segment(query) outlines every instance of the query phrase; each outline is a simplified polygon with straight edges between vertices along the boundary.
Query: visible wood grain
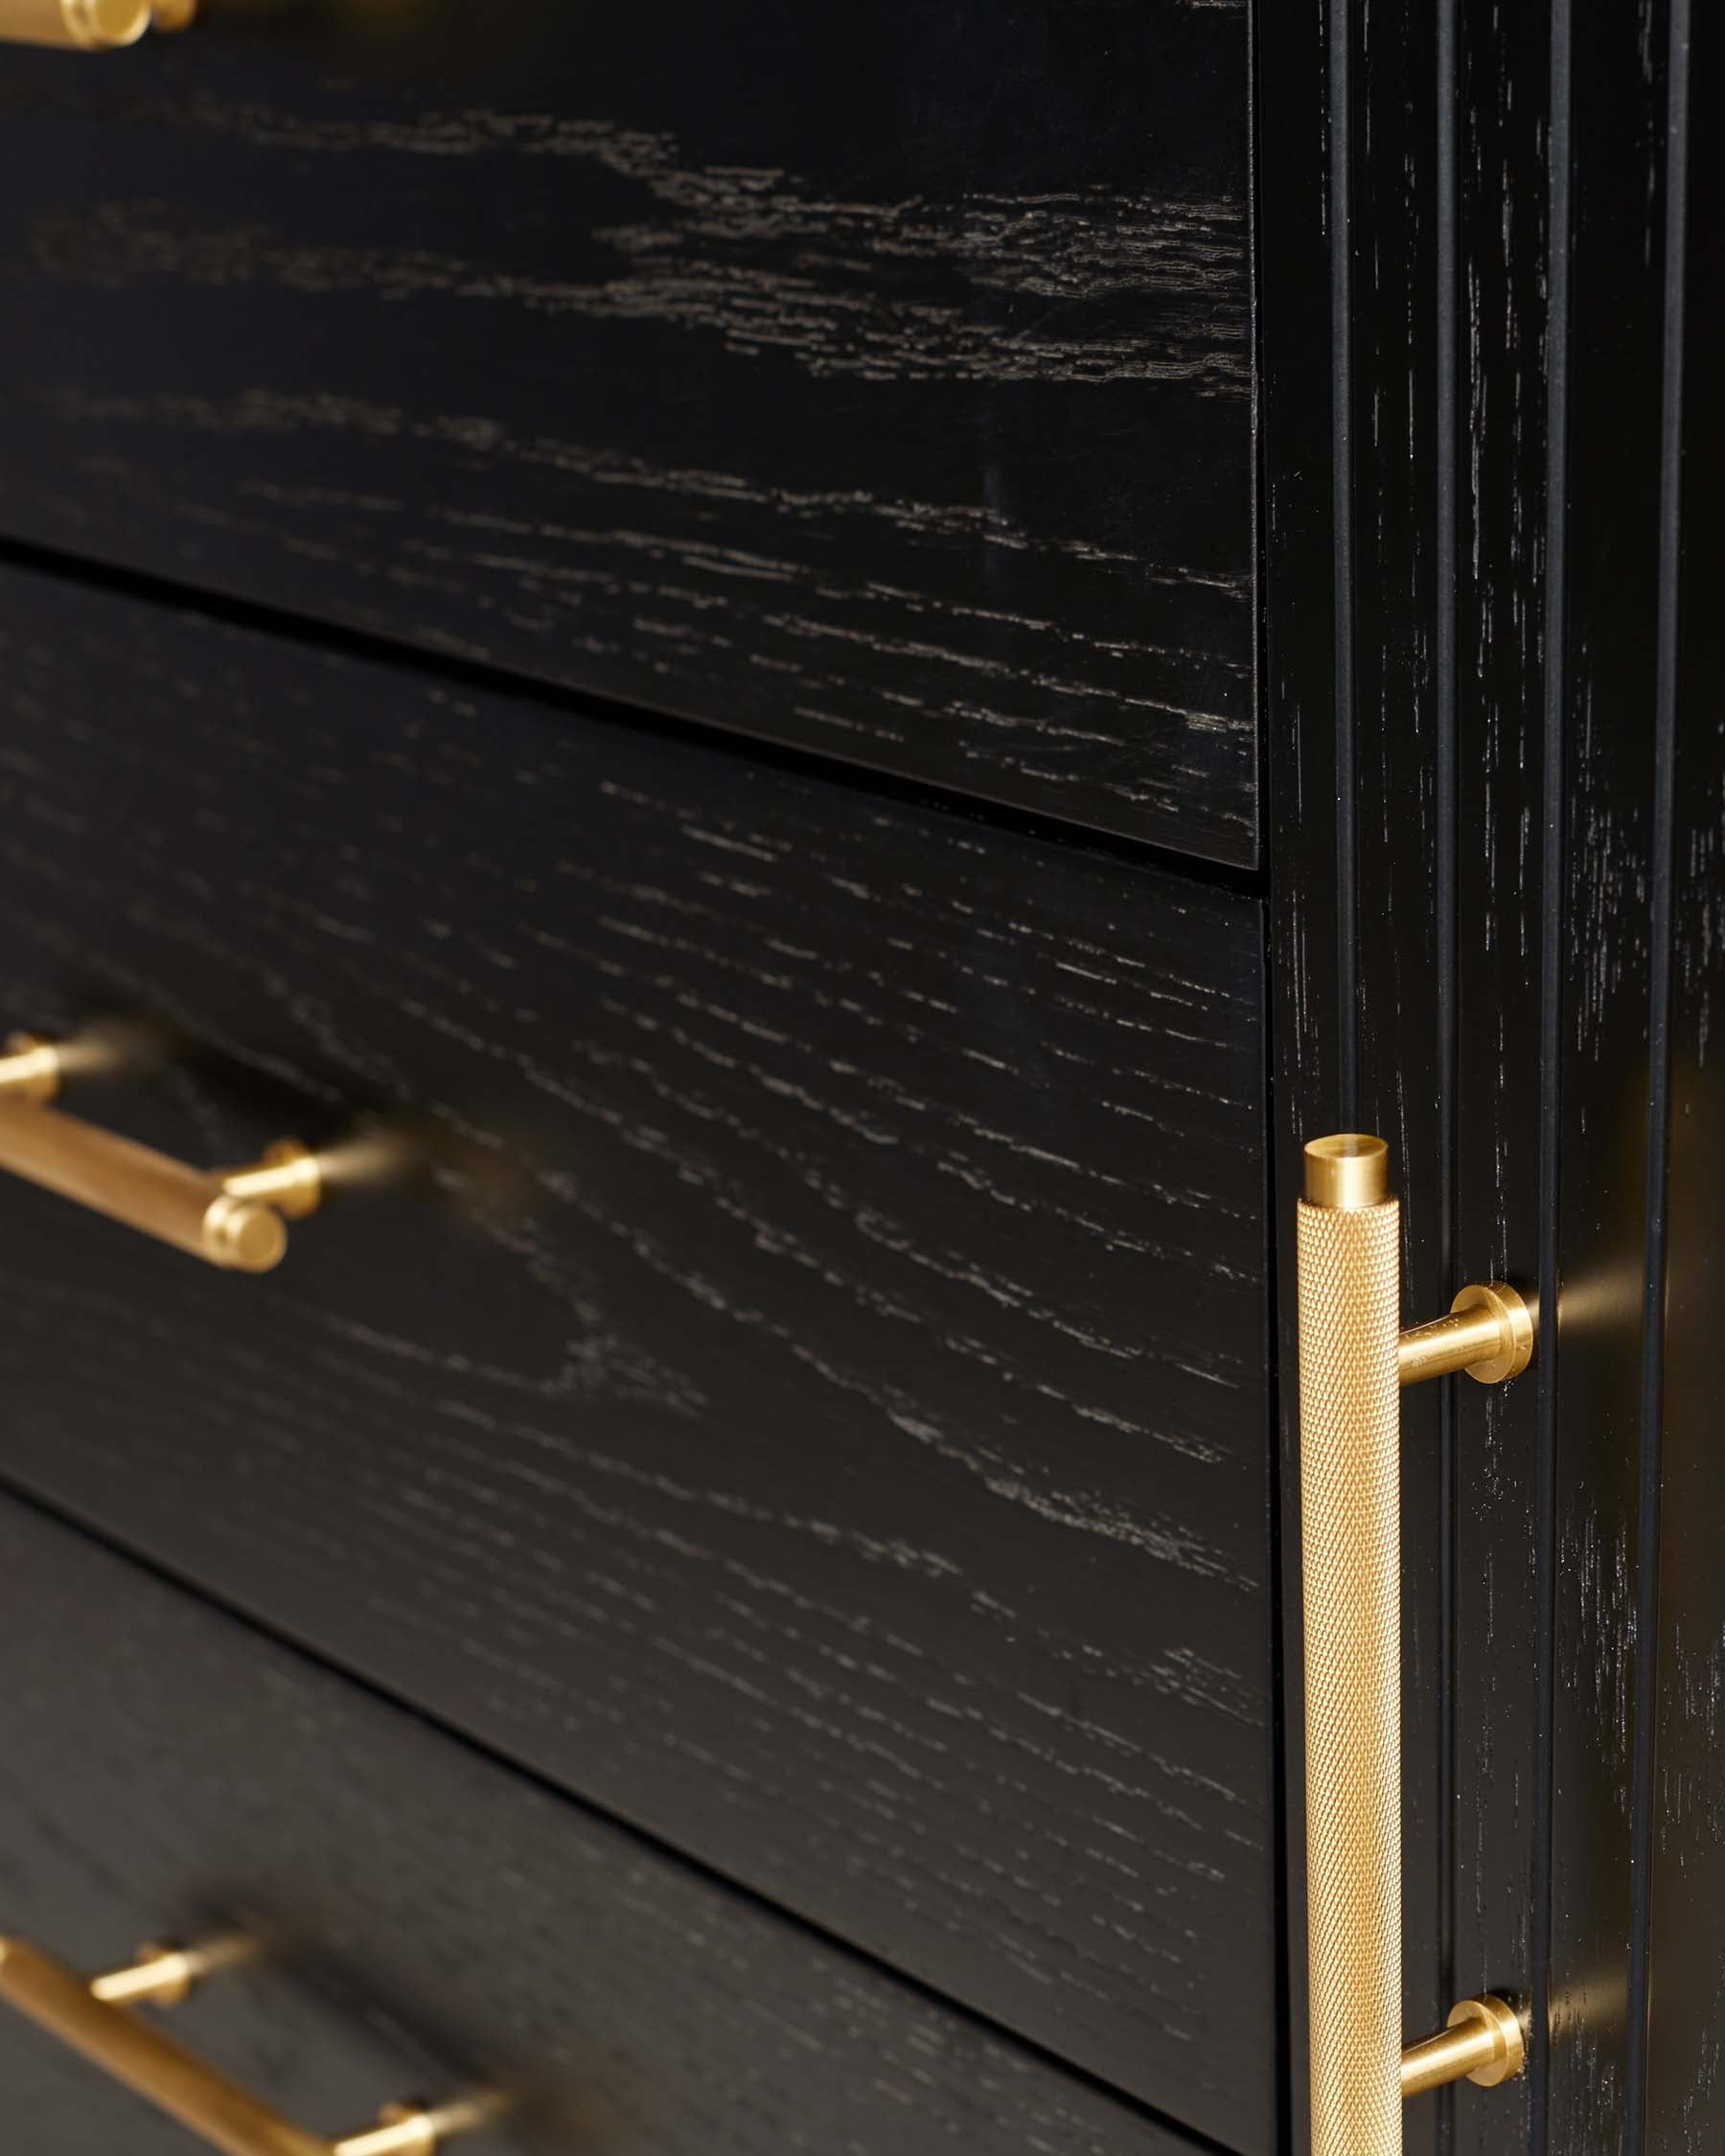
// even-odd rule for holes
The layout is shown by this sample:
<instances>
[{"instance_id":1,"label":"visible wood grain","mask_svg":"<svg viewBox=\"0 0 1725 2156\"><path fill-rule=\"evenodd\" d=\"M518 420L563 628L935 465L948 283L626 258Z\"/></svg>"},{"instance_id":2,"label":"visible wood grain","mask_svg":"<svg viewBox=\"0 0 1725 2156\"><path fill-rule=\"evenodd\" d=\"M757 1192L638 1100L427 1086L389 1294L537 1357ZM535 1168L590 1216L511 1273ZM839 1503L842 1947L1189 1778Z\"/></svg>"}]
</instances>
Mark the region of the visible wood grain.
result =
<instances>
[{"instance_id":1,"label":"visible wood grain","mask_svg":"<svg viewBox=\"0 0 1725 2156\"><path fill-rule=\"evenodd\" d=\"M30 336L10 343L0 407L0 528L15 536L932 780L1235 863L1256 858L1245 8L1163 0L859 5L570 9L552 0L422 0L410 9L211 7L194 35L157 39L98 68L9 48L0 81L0 287Z\"/></svg>"},{"instance_id":2,"label":"visible wood grain","mask_svg":"<svg viewBox=\"0 0 1725 2156\"><path fill-rule=\"evenodd\" d=\"M304 2123L333 2135L368 2125L382 2099L487 2084L507 2092L514 2115L459 2144L476 2156L853 2150L869 2156L966 2147L998 2156L1175 2156L1190 2145L1119 2102L560 1799L12 1501L0 1502L0 1571L8 1584L0 1663L9 1732L0 1769L0 1902L6 1925L88 1970L125 1962L142 1938L241 1931L264 1948L257 1963L216 1978L165 2019L175 2033ZM85 2156L95 2146L182 2156L188 2136L13 2014L1 2014L0 2041L10 2142L39 2156Z\"/></svg>"},{"instance_id":3,"label":"visible wood grain","mask_svg":"<svg viewBox=\"0 0 1725 2156\"><path fill-rule=\"evenodd\" d=\"M1294 1206L1301 1185L1301 1145L1321 1128L1346 1128L1353 1117L1342 1089L1342 1036L1354 1022L1337 981L1343 899L1338 883L1337 638L1334 605L1336 525L1329 181L1331 172L1326 21L1320 6L1262 8L1256 19L1257 161L1254 203L1260 264L1264 699L1268 785L1266 837L1270 873L1268 998L1274 1116L1269 1197L1274 1272L1277 1439L1276 1516L1280 1629L1282 1870L1287 1913L1283 1975L1287 1998L1282 2140L1296 2153L1309 2148L1302 1604Z\"/></svg>"},{"instance_id":4,"label":"visible wood grain","mask_svg":"<svg viewBox=\"0 0 1725 2156\"><path fill-rule=\"evenodd\" d=\"M1287 11L1266 79L1280 108L1266 163L1265 368L1285 407L1265 400L1272 565L1268 577L1277 1131L1276 1231L1281 1259L1285 1656L1289 1759L1288 1852L1295 1996L1293 2130L1303 2146L1307 2123L1302 2035L1302 1693L1296 1640L1300 1596L1297 1352L1291 1225L1304 1139L1340 1127L1378 1130L1392 1142L1403 1209L1405 1298L1410 1319L1447 1308L1454 1256L1446 1181L1451 1155L1453 1031L1440 852L1454 811L1442 772L1454 746L1444 691L1438 504L1441 299L1438 273L1438 9L1408 3L1354 18L1313 8ZM1438 1387L1403 1400L1403 2023L1411 2035L1440 2023L1449 2002L1447 1464L1442 1393ZM1404 2134L1411 2152L1440 2146L1449 2099L1409 2105ZM1302 523L1277 534L1276 503L1303 502ZM1291 249L1285 226L1298 214L1303 246Z\"/></svg>"},{"instance_id":5,"label":"visible wood grain","mask_svg":"<svg viewBox=\"0 0 1725 2156\"><path fill-rule=\"evenodd\" d=\"M1254 901L685 746L15 573L0 579L0 965L11 1020L54 1031L105 1015L150 1021L181 1036L167 1068L84 1088L72 1106L194 1160L238 1159L282 1130L323 1142L361 1110L412 1132L437 1170L422 1191L352 1192L296 1231L288 1263L267 1281L226 1278L22 1186L3 1188L0 1470L370 1677L1241 2150L1269 2148L1275 2101L1259 913Z\"/></svg>"},{"instance_id":6,"label":"visible wood grain","mask_svg":"<svg viewBox=\"0 0 1725 2156\"><path fill-rule=\"evenodd\" d=\"M1522 11L1441 1L1339 14L1312 7L1277 29L1278 86L1295 85L1267 165L1266 381L1304 378L1290 426L1266 398L1272 882L1281 1223L1302 1124L1359 1116L1403 1152L1411 1299L1492 1272L1538 1288L1543 1313L1538 1375L1502 1393L1406 1403L1404 1470L1414 1485L1410 1520L1434 1497L1433 1446L1453 1441L1449 1641L1417 1651L1429 1538L1410 1536L1408 1681L1454 1675L1444 1744L1421 1759L1432 1713L1412 1694L1408 1770L1457 1822L1454 1849L1424 1849L1410 1806L1411 1992L1420 1973L1430 1855L1453 1873L1451 1956L1457 1988L1499 1987L1530 2009L1532 2068L1522 2089L1459 2092L1416 2130L1475 2152L1638 2151L1703 2074L1699 2014L1670 2008L1668 2051L1690 2065L1669 2080L1643 2019L1674 1982L1647 1954L1648 1860L1705 1781L1674 1800L1652 1750L1663 1421L1666 887L1679 859L1698 890L1717 734L1690 749L1698 776L1673 791L1665 747L1666 525L1676 455L1661 435L1667 398L1667 73L1676 10ZM1318 284L1329 286L1332 453L1322 456L1323 390L1308 361ZM1278 552L1277 489L1308 503L1307 546ZM1290 253L1276 171L1298 179L1309 253ZM1672 1761L1693 1758L1699 1740L1666 1709ZM1333 528L1323 533L1313 470L1334 474ZM1699 820L1672 854L1672 791ZM1688 1479L1699 1519L1713 1519L1710 1476ZM1300 1714L1297 1661L1289 1652L1287 1714Z\"/></svg>"},{"instance_id":7,"label":"visible wood grain","mask_svg":"<svg viewBox=\"0 0 1725 2156\"><path fill-rule=\"evenodd\" d=\"M1555 1247L1542 1131L1547 1058L1540 991L1549 930L1542 910L1550 807L1559 796L1545 757L1548 497L1552 474L1548 392L1550 21L1543 9L1511 17L1492 0L1467 0L1460 12L1459 149L1460 362L1465 475L1458 470L1457 718L1457 1246L1469 1272L1537 1287ZM1506 1388L1456 1381L1455 1641L1455 1985L1461 1996L1489 1988L1530 2005L1531 2067L1524 2079L1487 2092L1464 2086L1455 2092L1457 2150L1482 2156L1543 2146L1544 2122L1549 1829L1549 1710L1543 1686L1551 1640L1551 1400L1538 1370Z\"/></svg>"},{"instance_id":8,"label":"visible wood grain","mask_svg":"<svg viewBox=\"0 0 1725 2156\"><path fill-rule=\"evenodd\" d=\"M1725 1750L1720 1741L1725 1687L1725 1458L1718 1441L1718 1403L1725 1394L1725 1247L1720 1198L1725 1185L1725 1109L1718 1069L1725 908L1725 651L1717 596L1725 539L1716 484L1725 444L1714 382L1725 352L1725 300L1716 271L1716 209L1725 173L1719 132L1709 125L1710 91L1725 67L1725 45L1716 14L1673 8L1670 162L1688 168L1668 261L1667 327L1676 348L1666 356L1666 540L1661 700L1668 693L1671 738L1669 864L1672 902L1666 1297L1649 1329L1649 1345L1664 1352L1655 1682L1648 1711L1657 1716L1645 1855L1649 1892L1644 2146L1647 2156L1700 2156L1725 2142Z\"/></svg>"},{"instance_id":9,"label":"visible wood grain","mask_svg":"<svg viewBox=\"0 0 1725 2156\"><path fill-rule=\"evenodd\" d=\"M1549 2147L1565 2152L1633 2150L1642 2139L1635 2021L1646 2011L1637 1979L1637 1750L1650 1735L1637 1647L1652 1621L1656 1583L1641 1549L1644 1448L1659 1445L1644 1415L1651 1056L1666 1048L1649 1041L1656 857L1670 841L1656 807L1664 299L1667 6L1654 0L1631 13L1576 12L1569 50L1566 425L1553 446L1563 472L1563 573L1560 1033L1546 1044L1560 1158L1558 1187L1546 1193L1557 1225L1558 1300L1546 1381L1555 1393Z\"/></svg>"},{"instance_id":10,"label":"visible wood grain","mask_svg":"<svg viewBox=\"0 0 1725 2156\"><path fill-rule=\"evenodd\" d=\"M1352 506L1351 599L1356 980L1358 984L1358 1100L1344 1125L1381 1133L1391 1144L1401 1192L1403 1308L1410 1322L1447 1310L1455 1286L1448 1169L1453 1151L1452 883L1445 874L1454 735L1443 594L1447 563L1440 559L1441 336L1454 323L1439 282L1438 0L1399 0L1371 9L1353 29L1350 220ZM1455 1996L1449 1960L1449 1643L1447 1387L1428 1384L1402 1395L1401 1502L1403 1822L1403 2030L1412 2037L1441 2026ZM1404 2156L1436 2156L1452 2100L1447 2095L1405 2108Z\"/></svg>"}]
</instances>

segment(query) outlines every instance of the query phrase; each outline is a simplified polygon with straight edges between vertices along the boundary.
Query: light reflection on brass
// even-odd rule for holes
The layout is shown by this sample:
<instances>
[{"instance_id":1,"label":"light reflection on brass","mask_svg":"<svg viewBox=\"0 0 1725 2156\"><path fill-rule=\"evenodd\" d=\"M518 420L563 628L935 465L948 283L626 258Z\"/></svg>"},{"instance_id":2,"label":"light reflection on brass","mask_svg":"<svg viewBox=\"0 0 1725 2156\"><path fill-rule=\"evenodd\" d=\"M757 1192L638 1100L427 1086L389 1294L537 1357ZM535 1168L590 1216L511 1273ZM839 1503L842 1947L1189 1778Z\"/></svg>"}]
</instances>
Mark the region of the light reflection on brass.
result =
<instances>
[{"instance_id":1,"label":"light reflection on brass","mask_svg":"<svg viewBox=\"0 0 1725 2156\"><path fill-rule=\"evenodd\" d=\"M205 1977L254 1958L256 1950L252 1942L235 1935L189 1947L153 1943L141 1947L131 1965L95 1978L89 1987L93 1997L107 2005L127 2006L147 2003L161 2007L180 2005Z\"/></svg>"}]
</instances>

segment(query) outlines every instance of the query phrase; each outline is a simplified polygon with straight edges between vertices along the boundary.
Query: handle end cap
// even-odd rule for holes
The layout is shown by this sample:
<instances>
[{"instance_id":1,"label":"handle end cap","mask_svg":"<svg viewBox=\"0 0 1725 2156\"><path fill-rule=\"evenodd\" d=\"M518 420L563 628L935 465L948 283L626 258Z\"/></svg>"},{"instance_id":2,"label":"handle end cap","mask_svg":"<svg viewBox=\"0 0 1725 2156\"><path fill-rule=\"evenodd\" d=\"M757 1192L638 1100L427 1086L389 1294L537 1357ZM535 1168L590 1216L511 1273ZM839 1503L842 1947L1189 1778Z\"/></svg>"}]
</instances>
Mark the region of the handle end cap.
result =
<instances>
[{"instance_id":1,"label":"handle end cap","mask_svg":"<svg viewBox=\"0 0 1725 2156\"><path fill-rule=\"evenodd\" d=\"M149 0L62 0L62 13L71 41L86 50L101 51L121 49L139 41L151 26L151 7Z\"/></svg>"},{"instance_id":2,"label":"handle end cap","mask_svg":"<svg viewBox=\"0 0 1725 2156\"><path fill-rule=\"evenodd\" d=\"M273 1270L287 1253L288 1230L281 1215L264 1204L224 1193L213 1201L203 1219L203 1241L207 1256L220 1267L256 1274Z\"/></svg>"},{"instance_id":3,"label":"handle end cap","mask_svg":"<svg viewBox=\"0 0 1725 2156\"><path fill-rule=\"evenodd\" d=\"M1304 1200L1309 1204L1332 1209L1358 1210L1383 1204L1390 1200L1389 1148L1385 1140L1371 1134L1339 1133L1309 1140L1304 1147Z\"/></svg>"}]
</instances>

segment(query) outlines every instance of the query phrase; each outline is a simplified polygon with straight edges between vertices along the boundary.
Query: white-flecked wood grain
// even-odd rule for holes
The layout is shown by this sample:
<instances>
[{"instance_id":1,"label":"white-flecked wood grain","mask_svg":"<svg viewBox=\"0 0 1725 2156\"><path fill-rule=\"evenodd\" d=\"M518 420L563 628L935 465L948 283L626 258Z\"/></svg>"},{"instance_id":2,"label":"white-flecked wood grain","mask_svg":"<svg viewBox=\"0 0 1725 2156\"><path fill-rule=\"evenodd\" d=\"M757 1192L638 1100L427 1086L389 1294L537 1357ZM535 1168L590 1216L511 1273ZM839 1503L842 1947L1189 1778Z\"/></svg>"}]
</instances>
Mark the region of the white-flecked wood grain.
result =
<instances>
[{"instance_id":1,"label":"white-flecked wood grain","mask_svg":"<svg viewBox=\"0 0 1725 2156\"><path fill-rule=\"evenodd\" d=\"M1239 11L1098 0L1066 17L1024 0L807 9L767 0L740 12L676 0L605 16L533 0L423 0L382 36L366 10L226 11L103 70L12 51L0 75L0 279L33 335L14 351L0 409L0 532L830 753L1239 864L1256 859L1245 29Z\"/></svg>"},{"instance_id":2,"label":"white-flecked wood grain","mask_svg":"<svg viewBox=\"0 0 1725 2156\"><path fill-rule=\"evenodd\" d=\"M340 1194L267 1282L220 1277L32 1191L5 1188L2 1471L356 1668L1234 2147L1268 2147L1275 2105L1259 914L1251 899L662 740L15 573L0 584L0 964L15 1021L50 1030L117 1016L178 1038L163 1068L86 1089L87 1112L190 1158L239 1158L283 1129L324 1142L365 1114L402 1131L426 1165L413 1188Z\"/></svg>"},{"instance_id":3,"label":"white-flecked wood grain","mask_svg":"<svg viewBox=\"0 0 1725 2156\"><path fill-rule=\"evenodd\" d=\"M1192 2145L1122 2103L541 1788L23 1506L0 1500L0 1575L7 1583L0 1663L8 1732L0 1766L0 1921L85 1969L125 1961L143 1937L242 1931L264 1949L258 1963L214 1980L167 2019L173 2032L302 2122L331 2135L363 2128L383 2099L489 2084L510 2099L505 2119L455 2145L477 2156L681 2156L978 2151L979 2156L1176 2156ZM0 2014L0 2066L12 2145L47 2156L124 2146L132 2156L185 2156L188 2135L15 2015Z\"/></svg>"}]
</instances>

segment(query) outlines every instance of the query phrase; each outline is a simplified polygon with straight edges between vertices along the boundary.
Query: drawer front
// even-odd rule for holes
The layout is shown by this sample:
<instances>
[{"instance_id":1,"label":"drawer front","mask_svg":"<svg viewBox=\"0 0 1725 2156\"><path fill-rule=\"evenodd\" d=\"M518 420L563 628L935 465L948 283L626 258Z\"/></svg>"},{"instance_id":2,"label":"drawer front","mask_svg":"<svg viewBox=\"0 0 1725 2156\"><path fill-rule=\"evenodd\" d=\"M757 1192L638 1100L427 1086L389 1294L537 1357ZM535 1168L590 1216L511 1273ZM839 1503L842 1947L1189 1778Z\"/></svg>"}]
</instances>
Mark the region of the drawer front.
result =
<instances>
[{"instance_id":1,"label":"drawer front","mask_svg":"<svg viewBox=\"0 0 1725 2156\"><path fill-rule=\"evenodd\" d=\"M426 1166L405 1188L341 1191L266 1278L225 1275L35 1190L3 1181L0 1472L556 1779L1236 2147L1270 2145L1274 1991L1258 909L1246 899L613 726L568 726L531 706L13 573L0 582L0 969L12 1019L52 1033L119 1018L175 1043L163 1067L73 1089L70 1110L195 1162L239 1161L284 1133L329 1146L365 1115L403 1133Z\"/></svg>"},{"instance_id":2,"label":"drawer front","mask_svg":"<svg viewBox=\"0 0 1725 2156\"><path fill-rule=\"evenodd\" d=\"M874 0L814 11L787 0L573 9L563 0L423 0L403 8L211 6L197 29L98 62L7 48L0 73L0 266L11 322L0 403L0 527L13 535L886 768L1238 863L1255 856L1245 7L1175 0Z\"/></svg>"},{"instance_id":3,"label":"drawer front","mask_svg":"<svg viewBox=\"0 0 1725 2156\"><path fill-rule=\"evenodd\" d=\"M386 2099L435 2100L478 2084L508 2095L506 2118L447 2146L483 2156L703 2156L843 2148L864 2156L976 2149L987 2156L1179 2156L1189 2145L1120 2103L462 1745L28 1508L0 1500L0 1576L7 1582L0 1665L8 1735L0 1778L0 1926L86 1971L126 1963L141 1939L241 1934L263 1950L249 1965L213 1977L166 2021L183 2041L304 2125L330 2135L359 2131ZM0 2005L0 2066L9 2145L44 2156L124 2148L133 2156L191 2156L190 2137Z\"/></svg>"}]
</instances>

